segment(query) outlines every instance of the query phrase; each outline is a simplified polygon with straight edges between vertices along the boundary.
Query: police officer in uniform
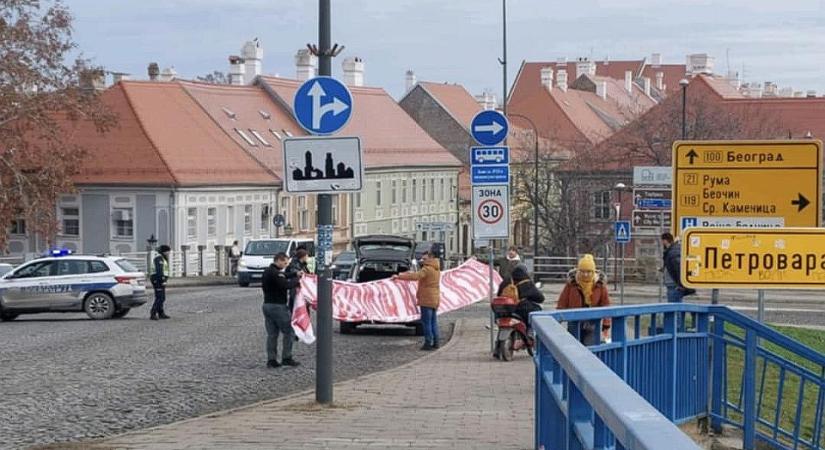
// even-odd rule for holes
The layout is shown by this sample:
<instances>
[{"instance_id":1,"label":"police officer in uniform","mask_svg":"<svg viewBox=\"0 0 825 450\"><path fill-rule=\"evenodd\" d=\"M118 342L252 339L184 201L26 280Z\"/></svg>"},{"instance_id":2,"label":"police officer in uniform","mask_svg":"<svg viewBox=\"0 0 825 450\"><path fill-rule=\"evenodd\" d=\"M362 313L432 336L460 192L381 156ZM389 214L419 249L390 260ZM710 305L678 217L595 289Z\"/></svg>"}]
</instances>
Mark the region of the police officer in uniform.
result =
<instances>
[{"instance_id":1,"label":"police officer in uniform","mask_svg":"<svg viewBox=\"0 0 825 450\"><path fill-rule=\"evenodd\" d=\"M166 297L166 283L170 276L170 270L169 259L171 248L167 245L161 245L158 249L159 255L154 259L150 269L150 280L153 286L155 299L151 311L150 316L150 320L167 319L171 318L164 313L164 305Z\"/></svg>"}]
</instances>

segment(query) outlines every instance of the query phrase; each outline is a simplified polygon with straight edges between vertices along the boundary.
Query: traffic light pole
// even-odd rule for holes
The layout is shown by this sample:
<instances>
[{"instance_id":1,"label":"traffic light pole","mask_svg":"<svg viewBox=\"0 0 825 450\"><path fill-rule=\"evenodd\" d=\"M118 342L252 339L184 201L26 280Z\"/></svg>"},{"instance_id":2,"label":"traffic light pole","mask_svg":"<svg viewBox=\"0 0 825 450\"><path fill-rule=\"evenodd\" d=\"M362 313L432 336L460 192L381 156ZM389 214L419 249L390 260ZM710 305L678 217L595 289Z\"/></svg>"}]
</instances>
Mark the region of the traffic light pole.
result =
<instances>
[{"instance_id":1,"label":"traffic light pole","mask_svg":"<svg viewBox=\"0 0 825 450\"><path fill-rule=\"evenodd\" d=\"M333 354L332 337L333 333L332 314L332 276L330 267L331 249L320 248L324 257L319 268L317 329L318 333L316 348L316 402L323 404L330 404L333 400ZM331 33L331 0L319 0L319 43L318 52L320 76L332 76ZM326 233L331 233L332 221L332 197L328 194L320 194L318 198L318 240L320 245L324 245L321 238Z\"/></svg>"}]
</instances>

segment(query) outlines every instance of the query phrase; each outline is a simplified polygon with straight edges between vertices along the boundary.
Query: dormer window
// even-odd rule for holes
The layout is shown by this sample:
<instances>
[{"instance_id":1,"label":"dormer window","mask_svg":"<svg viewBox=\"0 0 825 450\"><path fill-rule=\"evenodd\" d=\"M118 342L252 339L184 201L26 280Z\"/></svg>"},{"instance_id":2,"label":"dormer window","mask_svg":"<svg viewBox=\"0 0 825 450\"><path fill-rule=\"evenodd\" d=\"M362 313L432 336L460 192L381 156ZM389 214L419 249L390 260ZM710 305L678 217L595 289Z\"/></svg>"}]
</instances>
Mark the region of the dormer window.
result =
<instances>
[{"instance_id":1,"label":"dormer window","mask_svg":"<svg viewBox=\"0 0 825 450\"><path fill-rule=\"evenodd\" d=\"M243 130L234 127L234 131L240 136L251 146L257 146L258 144L249 137Z\"/></svg>"},{"instance_id":2,"label":"dormer window","mask_svg":"<svg viewBox=\"0 0 825 450\"><path fill-rule=\"evenodd\" d=\"M265 111L261 110L259 110L259 114L262 115L260 116L266 120L270 120L271 118L271 114Z\"/></svg>"},{"instance_id":3,"label":"dormer window","mask_svg":"<svg viewBox=\"0 0 825 450\"><path fill-rule=\"evenodd\" d=\"M282 130L284 134L288 137L293 137L293 134L289 131L284 129Z\"/></svg>"},{"instance_id":4,"label":"dormer window","mask_svg":"<svg viewBox=\"0 0 825 450\"><path fill-rule=\"evenodd\" d=\"M227 116L228 117L233 120L236 120L237 116L236 113L225 107L222 107L222 110Z\"/></svg>"},{"instance_id":5,"label":"dormer window","mask_svg":"<svg viewBox=\"0 0 825 450\"><path fill-rule=\"evenodd\" d=\"M277 131L273 129L270 129L270 131L278 140L282 140L283 138L283 137L280 132Z\"/></svg>"}]
</instances>

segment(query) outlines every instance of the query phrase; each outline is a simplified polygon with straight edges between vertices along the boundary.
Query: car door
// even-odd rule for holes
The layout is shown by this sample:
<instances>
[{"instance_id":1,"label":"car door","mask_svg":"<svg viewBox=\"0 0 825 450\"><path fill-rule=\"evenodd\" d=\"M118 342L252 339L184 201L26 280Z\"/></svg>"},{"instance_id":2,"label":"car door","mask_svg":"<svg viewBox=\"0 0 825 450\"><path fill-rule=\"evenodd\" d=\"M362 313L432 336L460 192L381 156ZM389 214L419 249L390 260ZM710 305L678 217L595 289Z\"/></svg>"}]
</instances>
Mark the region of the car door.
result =
<instances>
[{"instance_id":1,"label":"car door","mask_svg":"<svg viewBox=\"0 0 825 450\"><path fill-rule=\"evenodd\" d=\"M49 278L55 274L56 268L55 262L51 260L45 261L36 261L22 267L3 280L3 308L18 309L43 309L49 307Z\"/></svg>"},{"instance_id":2,"label":"car door","mask_svg":"<svg viewBox=\"0 0 825 450\"><path fill-rule=\"evenodd\" d=\"M55 260L57 267L56 276L49 279L49 307L54 310L58 310L77 309L84 293L84 285L93 283L88 274L88 261L73 259Z\"/></svg>"}]
</instances>

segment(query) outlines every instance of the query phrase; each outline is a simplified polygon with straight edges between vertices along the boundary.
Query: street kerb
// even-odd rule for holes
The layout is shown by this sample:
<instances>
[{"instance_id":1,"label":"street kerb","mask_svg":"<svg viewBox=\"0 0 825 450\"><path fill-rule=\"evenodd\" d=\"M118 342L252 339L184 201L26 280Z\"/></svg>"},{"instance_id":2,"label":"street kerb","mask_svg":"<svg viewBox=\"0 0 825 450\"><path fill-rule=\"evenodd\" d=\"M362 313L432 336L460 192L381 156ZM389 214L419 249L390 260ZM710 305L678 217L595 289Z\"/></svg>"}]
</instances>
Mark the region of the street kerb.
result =
<instances>
[{"instance_id":1,"label":"street kerb","mask_svg":"<svg viewBox=\"0 0 825 450\"><path fill-rule=\"evenodd\" d=\"M121 439L128 436L145 434L150 432L180 425L194 421L199 420L220 418L235 413L275 403L285 403L285 407L296 408L300 404L294 401L313 394L316 390L313 388L273 399L259 401L251 404L181 420L165 424L94 439L90 439L86 441L55 443L32 447L34 449L46 450L66 447L79 449L100 450L114 448L106 444L106 440ZM359 384L374 377L406 369L438 356L444 352L450 351L460 337L463 319L459 318L453 323L449 341L437 350L430 352L399 366L363 375L350 379L334 383L335 390L355 384ZM316 405L313 399L312 404L318 407L312 410L343 408L347 405L338 406L334 403L328 406Z\"/></svg>"}]
</instances>

